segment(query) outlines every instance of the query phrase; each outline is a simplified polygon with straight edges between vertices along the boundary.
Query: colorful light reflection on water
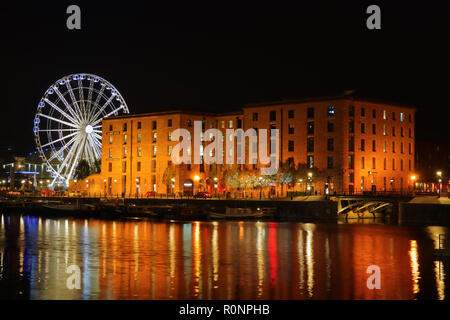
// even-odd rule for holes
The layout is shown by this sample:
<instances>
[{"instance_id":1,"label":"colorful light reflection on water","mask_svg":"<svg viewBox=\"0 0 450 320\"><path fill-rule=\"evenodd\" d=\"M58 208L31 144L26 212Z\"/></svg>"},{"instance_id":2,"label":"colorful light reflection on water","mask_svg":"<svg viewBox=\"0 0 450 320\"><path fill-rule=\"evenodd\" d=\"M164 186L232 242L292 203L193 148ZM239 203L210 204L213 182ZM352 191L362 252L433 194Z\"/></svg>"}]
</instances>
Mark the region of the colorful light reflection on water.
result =
<instances>
[{"instance_id":1,"label":"colorful light reflection on water","mask_svg":"<svg viewBox=\"0 0 450 320\"><path fill-rule=\"evenodd\" d=\"M51 299L444 299L448 298L448 262L433 261L432 249L437 247L436 240L439 234L447 234L449 229L440 227L406 227L376 224L324 224L257 222L174 222L80 220L68 219L46 219L28 216L0 215L0 298ZM67 277L66 267L76 264L82 269L81 290L69 290L66 286ZM366 271L369 265L378 265L381 270L381 290L369 290L366 285L369 275Z\"/></svg>"}]
</instances>

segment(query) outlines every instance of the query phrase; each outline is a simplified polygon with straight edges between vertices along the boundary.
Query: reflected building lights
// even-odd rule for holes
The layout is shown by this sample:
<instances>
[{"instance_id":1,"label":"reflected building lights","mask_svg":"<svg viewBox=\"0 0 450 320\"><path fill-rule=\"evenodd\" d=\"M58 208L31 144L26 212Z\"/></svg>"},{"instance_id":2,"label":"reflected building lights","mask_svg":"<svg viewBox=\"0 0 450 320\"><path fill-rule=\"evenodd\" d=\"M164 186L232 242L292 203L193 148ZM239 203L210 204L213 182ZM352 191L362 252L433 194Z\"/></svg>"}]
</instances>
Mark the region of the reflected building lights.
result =
<instances>
[{"instance_id":1,"label":"reflected building lights","mask_svg":"<svg viewBox=\"0 0 450 320\"><path fill-rule=\"evenodd\" d=\"M434 269L436 282L437 294L439 300L445 300L445 274L443 266L443 262L439 261L434 261Z\"/></svg>"},{"instance_id":2,"label":"reflected building lights","mask_svg":"<svg viewBox=\"0 0 450 320\"><path fill-rule=\"evenodd\" d=\"M214 289L218 288L217 284L216 283L218 280L218 266L219 262L218 241L218 224L217 222L213 222L213 226L212 237L211 242L212 240L212 247L213 273Z\"/></svg>"},{"instance_id":3,"label":"reflected building lights","mask_svg":"<svg viewBox=\"0 0 450 320\"><path fill-rule=\"evenodd\" d=\"M265 271L264 251L265 235L264 224L260 222L256 222L257 232L256 250L257 260L257 280L258 284L257 289L257 295L259 299L262 296L263 292L264 277Z\"/></svg>"},{"instance_id":4,"label":"reflected building lights","mask_svg":"<svg viewBox=\"0 0 450 320\"><path fill-rule=\"evenodd\" d=\"M307 275L307 288L308 296L312 298L314 291L314 265L313 248L314 250L313 241L313 232L310 230L306 230L307 233L306 238L306 253Z\"/></svg>"},{"instance_id":5,"label":"reflected building lights","mask_svg":"<svg viewBox=\"0 0 450 320\"><path fill-rule=\"evenodd\" d=\"M417 241L415 240L411 240L410 243L410 249L409 253L410 259L411 268L411 272L413 284L413 293L416 294L420 291L419 282L420 278L418 254L418 250Z\"/></svg>"}]
</instances>

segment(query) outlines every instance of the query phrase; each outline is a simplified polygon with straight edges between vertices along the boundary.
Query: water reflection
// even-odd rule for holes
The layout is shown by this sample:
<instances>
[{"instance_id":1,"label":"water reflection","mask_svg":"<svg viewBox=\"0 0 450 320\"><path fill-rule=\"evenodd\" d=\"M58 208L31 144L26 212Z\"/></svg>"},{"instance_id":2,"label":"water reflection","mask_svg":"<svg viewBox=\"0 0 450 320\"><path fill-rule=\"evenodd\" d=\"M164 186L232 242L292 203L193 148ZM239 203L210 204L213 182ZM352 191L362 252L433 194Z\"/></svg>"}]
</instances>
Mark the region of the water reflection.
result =
<instances>
[{"instance_id":1,"label":"water reflection","mask_svg":"<svg viewBox=\"0 0 450 320\"><path fill-rule=\"evenodd\" d=\"M26 216L0 215L0 298L49 299L445 299L448 295L448 262L434 261L431 250L435 248L438 234L447 234L449 229L440 227L414 228L374 224L368 225L318 224L257 222L174 222L77 220L69 219L46 219ZM82 270L81 290L68 290L66 268L77 264ZM365 272L370 265L379 265L382 274L380 290L369 290L365 284L369 275Z\"/></svg>"}]
</instances>

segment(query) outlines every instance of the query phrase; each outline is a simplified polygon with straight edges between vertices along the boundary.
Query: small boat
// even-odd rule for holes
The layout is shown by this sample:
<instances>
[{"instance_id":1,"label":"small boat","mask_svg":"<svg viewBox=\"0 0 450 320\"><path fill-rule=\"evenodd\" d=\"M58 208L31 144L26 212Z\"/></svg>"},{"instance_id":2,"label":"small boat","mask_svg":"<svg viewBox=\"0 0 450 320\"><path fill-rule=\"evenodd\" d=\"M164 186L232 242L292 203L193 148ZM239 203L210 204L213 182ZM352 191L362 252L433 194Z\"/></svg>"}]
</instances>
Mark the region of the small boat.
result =
<instances>
[{"instance_id":1,"label":"small boat","mask_svg":"<svg viewBox=\"0 0 450 320\"><path fill-rule=\"evenodd\" d=\"M159 215L152 206L140 206L132 204L133 205L128 206L127 211L127 215L135 217L150 216L157 216Z\"/></svg>"},{"instance_id":2,"label":"small boat","mask_svg":"<svg viewBox=\"0 0 450 320\"><path fill-rule=\"evenodd\" d=\"M243 208L232 208L226 207L225 210L209 211L208 212L208 217L212 218L223 219L249 218L259 218L265 216L264 211L258 208L259 209Z\"/></svg>"},{"instance_id":3,"label":"small boat","mask_svg":"<svg viewBox=\"0 0 450 320\"><path fill-rule=\"evenodd\" d=\"M53 211L71 212L76 211L80 211L80 207L76 204L72 204L70 203L66 204L62 203L57 203L53 204L49 203L50 204L45 204L41 206L45 209L47 209Z\"/></svg>"}]
</instances>

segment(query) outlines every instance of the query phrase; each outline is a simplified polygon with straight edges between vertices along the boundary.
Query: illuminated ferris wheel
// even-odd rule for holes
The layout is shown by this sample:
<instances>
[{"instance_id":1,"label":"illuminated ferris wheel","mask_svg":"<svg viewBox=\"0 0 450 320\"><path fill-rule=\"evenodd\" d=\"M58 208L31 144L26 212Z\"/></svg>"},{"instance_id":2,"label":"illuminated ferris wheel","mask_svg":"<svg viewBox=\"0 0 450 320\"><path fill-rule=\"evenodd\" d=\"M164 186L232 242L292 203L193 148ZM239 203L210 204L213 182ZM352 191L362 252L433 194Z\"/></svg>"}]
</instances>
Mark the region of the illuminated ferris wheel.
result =
<instances>
[{"instance_id":1,"label":"illuminated ferris wheel","mask_svg":"<svg viewBox=\"0 0 450 320\"><path fill-rule=\"evenodd\" d=\"M38 104L37 112L35 116L33 130L35 137L36 145L41 157L53 179L50 185L66 183L73 178L75 170L80 160L85 159L90 166L94 166L96 160L101 159L101 143L102 137L101 122L103 118L130 112L123 98L115 87L101 77L90 74L73 74L62 78L48 88ZM48 149L51 152L43 152Z\"/></svg>"}]
</instances>

